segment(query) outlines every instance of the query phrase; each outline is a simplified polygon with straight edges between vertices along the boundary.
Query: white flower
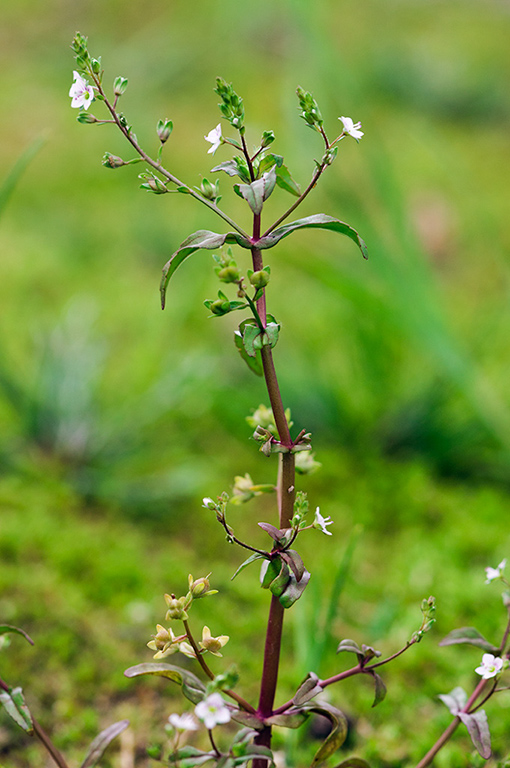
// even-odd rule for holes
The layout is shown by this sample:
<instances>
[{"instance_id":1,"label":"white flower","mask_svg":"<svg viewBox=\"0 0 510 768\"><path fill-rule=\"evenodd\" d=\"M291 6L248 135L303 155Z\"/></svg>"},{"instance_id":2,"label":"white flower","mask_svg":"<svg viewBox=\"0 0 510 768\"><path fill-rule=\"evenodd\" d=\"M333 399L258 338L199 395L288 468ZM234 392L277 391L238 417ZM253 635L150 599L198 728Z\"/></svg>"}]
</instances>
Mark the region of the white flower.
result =
<instances>
[{"instance_id":1,"label":"white flower","mask_svg":"<svg viewBox=\"0 0 510 768\"><path fill-rule=\"evenodd\" d=\"M218 148L223 142L221 127L221 124L218 124L215 128L211 130L207 136L204 136L205 140L211 143L212 145L208 152L214 154Z\"/></svg>"},{"instance_id":2,"label":"white flower","mask_svg":"<svg viewBox=\"0 0 510 768\"><path fill-rule=\"evenodd\" d=\"M482 656L482 664L474 670L484 679L489 679L496 676L502 669L504 664L503 659L496 657L492 654L487 653Z\"/></svg>"},{"instance_id":3,"label":"white flower","mask_svg":"<svg viewBox=\"0 0 510 768\"><path fill-rule=\"evenodd\" d=\"M229 722L231 718L230 712L220 694L218 693L213 693L198 704L195 708L195 714L204 724L208 730L212 729L215 725Z\"/></svg>"},{"instance_id":4,"label":"white flower","mask_svg":"<svg viewBox=\"0 0 510 768\"><path fill-rule=\"evenodd\" d=\"M354 138L357 142L364 134L361 130L361 122L354 123L352 119L348 117L342 117L338 118L342 123L344 128L343 133L347 134Z\"/></svg>"},{"instance_id":5,"label":"white flower","mask_svg":"<svg viewBox=\"0 0 510 768\"><path fill-rule=\"evenodd\" d=\"M498 568L486 567L485 569L486 575L486 579L485 583L488 584L494 580L502 578L503 572L506 566L506 559L503 559L497 567Z\"/></svg>"},{"instance_id":6,"label":"white flower","mask_svg":"<svg viewBox=\"0 0 510 768\"><path fill-rule=\"evenodd\" d=\"M324 534L329 535L333 534L327 530L327 525L328 526L334 523L329 516L325 518L321 515L319 506L316 509L314 522L313 523L313 527L321 530Z\"/></svg>"},{"instance_id":7,"label":"white flower","mask_svg":"<svg viewBox=\"0 0 510 768\"><path fill-rule=\"evenodd\" d=\"M72 98L71 107L88 109L88 108L94 99L94 90L92 86L88 84L86 80L76 71L74 71L73 76L74 80L69 92L69 96Z\"/></svg>"},{"instance_id":8,"label":"white flower","mask_svg":"<svg viewBox=\"0 0 510 768\"><path fill-rule=\"evenodd\" d=\"M182 715L175 714L171 714L168 719L169 723L178 731L181 732L198 730L198 725L193 715L189 713L186 713Z\"/></svg>"}]
</instances>

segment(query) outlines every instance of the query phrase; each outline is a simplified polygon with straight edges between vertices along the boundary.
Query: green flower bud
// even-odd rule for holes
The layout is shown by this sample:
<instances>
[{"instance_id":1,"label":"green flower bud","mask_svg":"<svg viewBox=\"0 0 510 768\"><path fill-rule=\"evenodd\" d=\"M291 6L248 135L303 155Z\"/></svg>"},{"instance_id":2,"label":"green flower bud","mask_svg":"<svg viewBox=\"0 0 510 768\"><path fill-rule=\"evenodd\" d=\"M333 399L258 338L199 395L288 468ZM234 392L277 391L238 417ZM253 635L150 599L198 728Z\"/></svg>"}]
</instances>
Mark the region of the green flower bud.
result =
<instances>
[{"instance_id":1,"label":"green flower bud","mask_svg":"<svg viewBox=\"0 0 510 768\"><path fill-rule=\"evenodd\" d=\"M121 158L110 153L106 152L103 157L102 161L102 165L107 168L118 168L126 165L126 162Z\"/></svg>"},{"instance_id":2,"label":"green flower bud","mask_svg":"<svg viewBox=\"0 0 510 768\"><path fill-rule=\"evenodd\" d=\"M185 597L176 598L175 595L171 595L165 594L164 597L168 607L168 610L166 614L166 620L170 620L175 619L184 621L188 619L188 615L185 610L189 605L189 601L187 601Z\"/></svg>"},{"instance_id":3,"label":"green flower bud","mask_svg":"<svg viewBox=\"0 0 510 768\"><path fill-rule=\"evenodd\" d=\"M221 316L230 312L230 301L226 300L220 298L212 302L209 307L210 310L213 314Z\"/></svg>"},{"instance_id":4,"label":"green flower bud","mask_svg":"<svg viewBox=\"0 0 510 768\"><path fill-rule=\"evenodd\" d=\"M237 283L240 279L240 273L238 267L235 265L229 265L219 270L217 273L218 278L223 282L228 283Z\"/></svg>"},{"instance_id":5,"label":"green flower bud","mask_svg":"<svg viewBox=\"0 0 510 768\"><path fill-rule=\"evenodd\" d=\"M205 178L203 178L200 186L200 190L203 196L207 199L211 200L215 199L216 195L216 190L214 186Z\"/></svg>"},{"instance_id":6,"label":"green flower bud","mask_svg":"<svg viewBox=\"0 0 510 768\"><path fill-rule=\"evenodd\" d=\"M264 288L268 284L270 277L269 273L264 269L251 273L249 276L250 283L257 289Z\"/></svg>"},{"instance_id":7,"label":"green flower bud","mask_svg":"<svg viewBox=\"0 0 510 768\"><path fill-rule=\"evenodd\" d=\"M168 119L164 121L160 119L157 124L157 134L162 144L166 142L170 136L173 129L173 125L172 121Z\"/></svg>"},{"instance_id":8,"label":"green flower bud","mask_svg":"<svg viewBox=\"0 0 510 768\"><path fill-rule=\"evenodd\" d=\"M261 147L264 148L268 147L270 144L274 142L275 138L274 132L271 130L267 131L264 131L262 135Z\"/></svg>"},{"instance_id":9,"label":"green flower bud","mask_svg":"<svg viewBox=\"0 0 510 768\"><path fill-rule=\"evenodd\" d=\"M96 75L101 73L101 58L97 59L91 59L90 63L92 70Z\"/></svg>"},{"instance_id":10,"label":"green flower bud","mask_svg":"<svg viewBox=\"0 0 510 768\"><path fill-rule=\"evenodd\" d=\"M210 590L209 576L212 574L208 574L208 576L193 580L193 576L190 574L188 578L189 582L189 592L193 599L198 599L207 596L217 594L217 590Z\"/></svg>"},{"instance_id":11,"label":"green flower bud","mask_svg":"<svg viewBox=\"0 0 510 768\"><path fill-rule=\"evenodd\" d=\"M84 111L81 111L77 117L77 121L82 124L90 124L98 122L97 118L91 114L88 113Z\"/></svg>"},{"instance_id":12,"label":"green flower bud","mask_svg":"<svg viewBox=\"0 0 510 768\"><path fill-rule=\"evenodd\" d=\"M146 190L152 192L156 194L163 194L168 192L168 190L163 182L157 177L149 173L139 174L139 178L145 180L143 184L139 185Z\"/></svg>"},{"instance_id":13,"label":"green flower bud","mask_svg":"<svg viewBox=\"0 0 510 768\"><path fill-rule=\"evenodd\" d=\"M118 76L115 80L113 90L115 96L121 96L125 91L128 85L128 79L121 76Z\"/></svg>"}]
</instances>

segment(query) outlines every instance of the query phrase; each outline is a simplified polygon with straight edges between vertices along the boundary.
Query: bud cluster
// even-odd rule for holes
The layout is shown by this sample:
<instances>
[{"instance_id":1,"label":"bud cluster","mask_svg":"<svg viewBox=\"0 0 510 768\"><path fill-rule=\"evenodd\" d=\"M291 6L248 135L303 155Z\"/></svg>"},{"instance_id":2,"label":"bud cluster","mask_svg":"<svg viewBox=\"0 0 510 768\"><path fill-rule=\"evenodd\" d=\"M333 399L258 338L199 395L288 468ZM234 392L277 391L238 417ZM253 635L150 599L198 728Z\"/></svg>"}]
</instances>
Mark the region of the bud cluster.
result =
<instances>
[{"instance_id":1,"label":"bud cluster","mask_svg":"<svg viewBox=\"0 0 510 768\"><path fill-rule=\"evenodd\" d=\"M434 597L430 595L430 597L422 601L421 608L423 618L421 626L419 630L413 633L411 640L415 642L420 642L425 633L427 633L432 627L436 620L435 616L436 610L436 602Z\"/></svg>"},{"instance_id":2,"label":"bud cluster","mask_svg":"<svg viewBox=\"0 0 510 768\"><path fill-rule=\"evenodd\" d=\"M217 77L215 92L221 98L222 102L218 105L222 114L230 123L237 130L243 135L245 131L244 122L244 111L243 100L233 89L232 84L228 84L223 78Z\"/></svg>"},{"instance_id":3,"label":"bud cluster","mask_svg":"<svg viewBox=\"0 0 510 768\"><path fill-rule=\"evenodd\" d=\"M241 280L240 272L236 262L233 257L232 249L228 247L226 254L216 255L214 253L213 258L216 262L218 266L214 267L214 271L221 282L228 283L239 283Z\"/></svg>"},{"instance_id":4,"label":"bud cluster","mask_svg":"<svg viewBox=\"0 0 510 768\"><path fill-rule=\"evenodd\" d=\"M302 88L298 87L296 92L298 97L301 113L300 115L305 121L308 126L315 130L319 130L323 124L323 118L318 105L311 93L306 91Z\"/></svg>"}]
</instances>

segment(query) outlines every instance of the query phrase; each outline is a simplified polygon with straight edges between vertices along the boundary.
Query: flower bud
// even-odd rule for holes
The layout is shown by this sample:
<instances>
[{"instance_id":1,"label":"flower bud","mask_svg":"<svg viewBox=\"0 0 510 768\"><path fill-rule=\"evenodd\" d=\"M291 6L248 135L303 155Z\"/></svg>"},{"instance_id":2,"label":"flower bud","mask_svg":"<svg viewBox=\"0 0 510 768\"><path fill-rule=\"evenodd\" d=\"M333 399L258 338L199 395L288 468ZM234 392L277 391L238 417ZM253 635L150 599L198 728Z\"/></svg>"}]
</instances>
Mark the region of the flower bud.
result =
<instances>
[{"instance_id":1,"label":"flower bud","mask_svg":"<svg viewBox=\"0 0 510 768\"><path fill-rule=\"evenodd\" d=\"M269 273L264 269L252 273L249 276L250 283L257 289L264 288L268 284L270 277Z\"/></svg>"},{"instance_id":2,"label":"flower bud","mask_svg":"<svg viewBox=\"0 0 510 768\"><path fill-rule=\"evenodd\" d=\"M168 608L166 616L166 620L176 619L184 621L188 619L188 615L186 612L185 607L189 607L185 604L187 602L185 597L176 598L175 595L170 595L166 594L164 595Z\"/></svg>"},{"instance_id":3,"label":"flower bud","mask_svg":"<svg viewBox=\"0 0 510 768\"><path fill-rule=\"evenodd\" d=\"M121 158L110 153L106 152L103 157L102 161L102 165L107 168L117 168L126 165L126 162Z\"/></svg>"},{"instance_id":4,"label":"flower bud","mask_svg":"<svg viewBox=\"0 0 510 768\"><path fill-rule=\"evenodd\" d=\"M101 70L101 58L97 59L92 58L90 61L91 68L95 75L100 74Z\"/></svg>"},{"instance_id":5,"label":"flower bud","mask_svg":"<svg viewBox=\"0 0 510 768\"><path fill-rule=\"evenodd\" d=\"M275 139L274 131L270 130L268 131L264 131L262 135L261 147L264 148L268 147Z\"/></svg>"},{"instance_id":6,"label":"flower bud","mask_svg":"<svg viewBox=\"0 0 510 768\"><path fill-rule=\"evenodd\" d=\"M77 121L82 124L90 124L94 123L99 122L95 116L84 111L79 113L77 117Z\"/></svg>"},{"instance_id":7,"label":"flower bud","mask_svg":"<svg viewBox=\"0 0 510 768\"><path fill-rule=\"evenodd\" d=\"M216 190L214 186L205 178L203 178L200 186L200 190L203 196L207 199L211 200L215 199L216 195Z\"/></svg>"},{"instance_id":8,"label":"flower bud","mask_svg":"<svg viewBox=\"0 0 510 768\"><path fill-rule=\"evenodd\" d=\"M210 590L209 576L212 574L208 574L208 576L204 577L194 580L191 574L189 576L189 591L193 599L198 599L210 595L217 594L217 590Z\"/></svg>"},{"instance_id":9,"label":"flower bud","mask_svg":"<svg viewBox=\"0 0 510 768\"><path fill-rule=\"evenodd\" d=\"M115 80L113 90L115 96L121 96L125 91L128 85L128 79L121 76L118 76Z\"/></svg>"},{"instance_id":10,"label":"flower bud","mask_svg":"<svg viewBox=\"0 0 510 768\"><path fill-rule=\"evenodd\" d=\"M141 188L156 194L163 194L168 192L168 190L163 182L157 177L152 174L145 173L139 175L139 178L143 179L144 183L140 185Z\"/></svg>"},{"instance_id":11,"label":"flower bud","mask_svg":"<svg viewBox=\"0 0 510 768\"><path fill-rule=\"evenodd\" d=\"M210 311L214 314L220 316L226 314L230 312L230 301L219 298L211 303L209 307Z\"/></svg>"},{"instance_id":12,"label":"flower bud","mask_svg":"<svg viewBox=\"0 0 510 768\"><path fill-rule=\"evenodd\" d=\"M217 507L217 505L213 500L212 498L208 497L204 497L202 506L210 510L215 511Z\"/></svg>"},{"instance_id":13,"label":"flower bud","mask_svg":"<svg viewBox=\"0 0 510 768\"><path fill-rule=\"evenodd\" d=\"M159 120L157 124L157 134L162 144L163 144L167 141L171 134L173 129L173 125L172 121L167 119L168 120Z\"/></svg>"},{"instance_id":14,"label":"flower bud","mask_svg":"<svg viewBox=\"0 0 510 768\"><path fill-rule=\"evenodd\" d=\"M218 278L223 282L228 283L237 283L240 279L240 273L238 267L235 265L229 265L218 271L217 274Z\"/></svg>"}]
</instances>

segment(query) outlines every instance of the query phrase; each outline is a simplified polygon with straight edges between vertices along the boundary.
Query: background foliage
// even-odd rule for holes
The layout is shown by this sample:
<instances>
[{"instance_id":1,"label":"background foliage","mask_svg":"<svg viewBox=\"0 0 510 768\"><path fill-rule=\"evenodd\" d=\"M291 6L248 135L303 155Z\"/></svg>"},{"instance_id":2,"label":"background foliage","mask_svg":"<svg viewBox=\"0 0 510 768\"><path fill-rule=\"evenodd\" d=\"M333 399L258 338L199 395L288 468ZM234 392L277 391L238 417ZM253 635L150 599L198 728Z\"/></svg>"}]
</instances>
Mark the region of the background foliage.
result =
<instances>
[{"instance_id":1,"label":"background foliage","mask_svg":"<svg viewBox=\"0 0 510 768\"><path fill-rule=\"evenodd\" d=\"M93 129L77 124L67 98L73 66L69 45L76 28L89 36L91 52L102 55L108 82L121 73L131 81L123 105L143 145L153 149L157 119L170 116L176 127L166 150L168 163L192 185L212 167L203 136L219 121L212 86L217 74L232 82L245 99L249 135L274 127L279 151L299 181L306 184L321 146L297 115L296 85L312 90L332 128L339 114L362 120L365 136L359 147L348 143L301 215L322 211L355 225L369 244L371 259L366 264L347 240L305 232L268 253L272 269L270 306L284 327L276 358L284 396L297 426L310 428L323 470L308 483L311 501L336 520L332 539L306 542L313 579L287 627L283 688L307 672L314 658L313 638L321 628L318 607L329 601L332 569L343 587L320 673L339 669L333 648L345 636L391 651L419 625L419 601L432 592L438 598L438 632L385 673L390 696L372 713L370 691L357 679L330 693L354 721L348 750L366 750L373 765L411 765L436 738L449 716L433 696L472 680L477 651L436 648L437 640L455 626L474 624L490 638L503 620L496 589L483 586L483 567L509 554L508 501L510 426L507 362L509 350L508 183L510 100L509 8L496 0L407 0L235 2L91 2L3 0L1 15L0 167L2 180L16 181L16 158L30 162L9 199L9 181L0 196L0 557L0 618L23 626L37 641L34 650L17 638L0 651L1 672L10 682L22 684L61 748L77 760L98 728L127 715L133 722L135 744L126 734L112 765L132 754L157 735L174 704L160 684L124 682L122 669L150 657L144 644L163 612L162 592L185 587L188 571L198 576L209 563L221 595L199 607L214 633L232 633L227 661L236 660L246 681L258 671L258 629L265 615L266 595L255 589L250 572L229 583L238 560L199 501L230 486L234 474L250 471L259 482L272 482L272 466L253 449L244 416L263 399L261 384L245 369L232 347L232 318L210 321L201 303L216 291L210 253L198 253L175 278L164 315L158 307L159 270L179 243L194 229L218 226L213 217L183 196L157 198L138 191L137 167L110 172L99 165L104 150L127 156L121 138L108 126ZM0 720L0 765L42 767L39 751ZM508 753L508 699L497 697L488 710L498 759ZM240 533L271 514L267 498L232 513ZM461 734L436 762L451 767L477 764ZM241 218L245 208L221 178L225 208ZM313 746L290 744L297 764ZM285 204L282 191L269 201L276 215Z\"/></svg>"}]
</instances>

